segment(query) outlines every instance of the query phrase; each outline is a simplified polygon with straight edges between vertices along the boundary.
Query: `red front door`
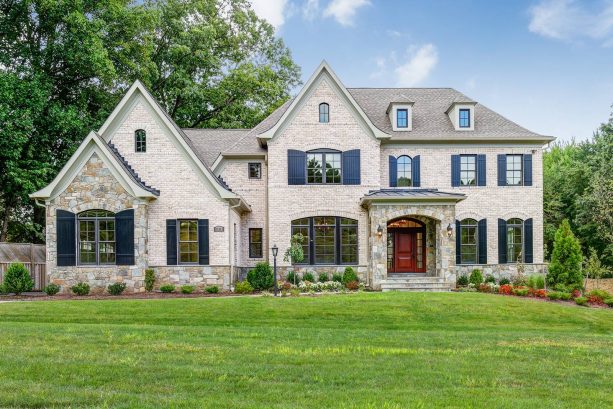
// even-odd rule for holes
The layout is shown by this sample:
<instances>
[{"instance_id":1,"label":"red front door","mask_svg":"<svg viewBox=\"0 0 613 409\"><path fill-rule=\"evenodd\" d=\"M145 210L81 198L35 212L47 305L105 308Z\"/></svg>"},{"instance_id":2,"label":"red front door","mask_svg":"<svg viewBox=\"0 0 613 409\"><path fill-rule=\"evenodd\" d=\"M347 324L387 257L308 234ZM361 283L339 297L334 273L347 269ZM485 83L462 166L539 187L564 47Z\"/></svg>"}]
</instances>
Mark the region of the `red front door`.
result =
<instances>
[{"instance_id":1,"label":"red front door","mask_svg":"<svg viewBox=\"0 0 613 409\"><path fill-rule=\"evenodd\" d=\"M395 270L398 272L412 272L417 271L416 265L417 247L416 232L412 231L399 231L395 233Z\"/></svg>"}]
</instances>

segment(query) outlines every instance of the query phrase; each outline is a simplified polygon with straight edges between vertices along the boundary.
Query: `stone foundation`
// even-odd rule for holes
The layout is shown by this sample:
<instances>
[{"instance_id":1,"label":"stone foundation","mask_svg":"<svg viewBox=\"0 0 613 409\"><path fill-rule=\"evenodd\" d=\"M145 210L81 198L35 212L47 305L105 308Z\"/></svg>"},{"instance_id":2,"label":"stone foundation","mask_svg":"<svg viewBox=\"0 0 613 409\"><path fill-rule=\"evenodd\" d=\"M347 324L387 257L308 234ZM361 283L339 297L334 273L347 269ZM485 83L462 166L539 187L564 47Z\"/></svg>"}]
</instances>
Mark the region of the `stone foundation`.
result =
<instances>
[{"instance_id":1,"label":"stone foundation","mask_svg":"<svg viewBox=\"0 0 613 409\"><path fill-rule=\"evenodd\" d=\"M485 265L455 265L455 274L449 276L448 281L453 283L461 275L465 275L469 276L474 269L480 269L484 278L488 275L493 275L498 281L502 278L507 278L511 280L518 275L517 266L516 264L489 264ZM524 275L528 276L536 274L542 274L546 275L547 273L548 264L524 264Z\"/></svg>"}]
</instances>

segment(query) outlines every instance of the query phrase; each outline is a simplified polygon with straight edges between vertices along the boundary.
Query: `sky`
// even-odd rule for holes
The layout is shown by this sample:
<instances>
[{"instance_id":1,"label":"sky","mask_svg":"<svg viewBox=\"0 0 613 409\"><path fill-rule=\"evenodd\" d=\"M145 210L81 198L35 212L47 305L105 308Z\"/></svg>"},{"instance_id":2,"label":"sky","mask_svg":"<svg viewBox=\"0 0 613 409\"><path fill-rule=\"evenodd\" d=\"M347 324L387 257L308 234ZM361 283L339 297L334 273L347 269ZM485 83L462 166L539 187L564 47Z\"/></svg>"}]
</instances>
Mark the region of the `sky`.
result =
<instances>
[{"instance_id":1,"label":"sky","mask_svg":"<svg viewBox=\"0 0 613 409\"><path fill-rule=\"evenodd\" d=\"M576 0L449 0L252 0L254 11L272 24L291 51L295 62L301 66L303 83L307 80L323 59L327 60L346 87L452 87L528 129L566 141L588 139L603 121L609 118L613 101L613 0L580 1Z\"/></svg>"}]
</instances>

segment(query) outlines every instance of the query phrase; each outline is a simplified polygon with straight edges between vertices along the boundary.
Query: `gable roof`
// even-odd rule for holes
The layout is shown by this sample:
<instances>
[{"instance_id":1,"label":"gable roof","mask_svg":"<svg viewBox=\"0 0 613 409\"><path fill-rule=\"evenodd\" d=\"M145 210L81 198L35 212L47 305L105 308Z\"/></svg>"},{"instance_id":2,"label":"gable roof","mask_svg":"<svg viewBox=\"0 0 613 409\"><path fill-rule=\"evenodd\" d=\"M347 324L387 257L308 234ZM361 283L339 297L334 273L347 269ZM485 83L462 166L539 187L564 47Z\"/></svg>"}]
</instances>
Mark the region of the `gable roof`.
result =
<instances>
[{"instance_id":1,"label":"gable roof","mask_svg":"<svg viewBox=\"0 0 613 409\"><path fill-rule=\"evenodd\" d=\"M159 191L145 184L131 168L129 164L124 159L117 156L112 149L97 133L92 131L83 141L77 150L71 157L51 183L44 188L29 195L31 198L40 199L47 199L55 197L65 190L68 185L73 181L75 176L79 172L95 152L110 170L112 174L127 192L134 197L145 198L154 198L159 196Z\"/></svg>"},{"instance_id":2,"label":"gable roof","mask_svg":"<svg viewBox=\"0 0 613 409\"><path fill-rule=\"evenodd\" d=\"M116 157L118 161L135 182L139 184L142 188L149 191L159 197L160 192L159 190L149 186L144 182L132 167L127 161L119 152L115 145L111 143L107 143L111 151Z\"/></svg>"},{"instance_id":3,"label":"gable roof","mask_svg":"<svg viewBox=\"0 0 613 409\"><path fill-rule=\"evenodd\" d=\"M182 129L191 143L197 156L211 168L219 155L228 151L251 131L248 129L206 129L184 128ZM259 147L256 138L252 138L254 145Z\"/></svg>"}]
</instances>

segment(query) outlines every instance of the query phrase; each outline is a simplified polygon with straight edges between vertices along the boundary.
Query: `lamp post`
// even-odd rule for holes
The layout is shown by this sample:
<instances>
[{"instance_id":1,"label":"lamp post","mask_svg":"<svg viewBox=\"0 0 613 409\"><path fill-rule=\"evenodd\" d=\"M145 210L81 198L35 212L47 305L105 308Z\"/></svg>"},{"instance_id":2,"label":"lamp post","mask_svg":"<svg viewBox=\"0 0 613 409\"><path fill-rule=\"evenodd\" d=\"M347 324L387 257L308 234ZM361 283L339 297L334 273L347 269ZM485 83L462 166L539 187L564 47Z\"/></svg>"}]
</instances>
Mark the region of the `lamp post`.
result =
<instances>
[{"instance_id":1,"label":"lamp post","mask_svg":"<svg viewBox=\"0 0 613 409\"><path fill-rule=\"evenodd\" d=\"M274 284L274 296L276 297L278 293L277 278L277 269L276 260L278 252L278 248L276 244L274 244L272 248L273 260L273 264Z\"/></svg>"}]
</instances>

